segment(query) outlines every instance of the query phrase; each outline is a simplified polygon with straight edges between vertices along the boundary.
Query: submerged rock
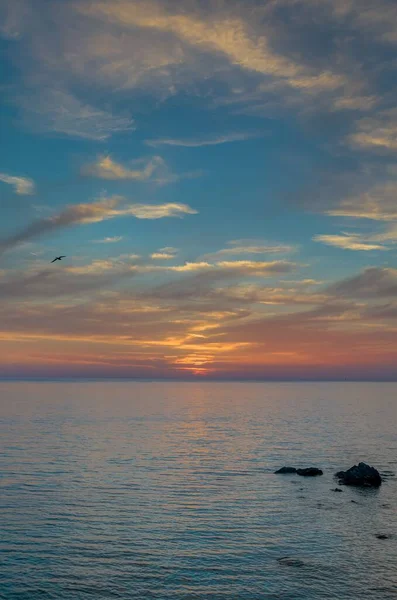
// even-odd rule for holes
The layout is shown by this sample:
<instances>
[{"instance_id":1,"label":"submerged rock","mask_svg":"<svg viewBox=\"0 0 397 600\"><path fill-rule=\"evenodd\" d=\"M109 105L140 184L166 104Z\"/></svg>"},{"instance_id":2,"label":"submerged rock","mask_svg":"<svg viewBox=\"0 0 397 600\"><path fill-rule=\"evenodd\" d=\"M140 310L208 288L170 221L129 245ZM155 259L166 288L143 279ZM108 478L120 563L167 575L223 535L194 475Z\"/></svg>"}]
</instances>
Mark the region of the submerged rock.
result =
<instances>
[{"instance_id":1,"label":"submerged rock","mask_svg":"<svg viewBox=\"0 0 397 600\"><path fill-rule=\"evenodd\" d=\"M309 468L299 469L296 471L298 475L303 476L314 476L323 475L323 471L320 469L312 467Z\"/></svg>"},{"instance_id":2,"label":"submerged rock","mask_svg":"<svg viewBox=\"0 0 397 600\"><path fill-rule=\"evenodd\" d=\"M385 534L377 534L376 537L381 540L384 540L389 539L390 536Z\"/></svg>"},{"instance_id":3,"label":"submerged rock","mask_svg":"<svg viewBox=\"0 0 397 600\"><path fill-rule=\"evenodd\" d=\"M331 491L338 492L343 492L343 490L339 488L335 488Z\"/></svg>"},{"instance_id":4,"label":"submerged rock","mask_svg":"<svg viewBox=\"0 0 397 600\"><path fill-rule=\"evenodd\" d=\"M281 468L274 473L276 474L292 474L297 472L296 468L290 467L283 467Z\"/></svg>"},{"instance_id":5,"label":"submerged rock","mask_svg":"<svg viewBox=\"0 0 397 600\"><path fill-rule=\"evenodd\" d=\"M355 465L348 470L336 473L336 477L339 478L339 483L347 485L369 487L378 487L381 485L382 481L380 474L375 468L361 462L357 465Z\"/></svg>"}]
</instances>

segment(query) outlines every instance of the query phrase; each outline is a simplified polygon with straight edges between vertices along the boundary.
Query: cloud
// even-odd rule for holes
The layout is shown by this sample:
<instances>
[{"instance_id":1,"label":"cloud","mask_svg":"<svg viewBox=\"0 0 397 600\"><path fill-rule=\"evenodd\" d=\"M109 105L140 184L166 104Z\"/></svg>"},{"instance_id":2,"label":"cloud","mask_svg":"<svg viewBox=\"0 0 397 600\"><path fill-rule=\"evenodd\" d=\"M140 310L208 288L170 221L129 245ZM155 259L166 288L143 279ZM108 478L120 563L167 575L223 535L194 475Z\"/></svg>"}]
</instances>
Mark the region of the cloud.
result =
<instances>
[{"instance_id":1,"label":"cloud","mask_svg":"<svg viewBox=\"0 0 397 600\"><path fill-rule=\"evenodd\" d=\"M174 259L178 253L178 249L171 247L165 247L158 250L158 251L151 254L151 258L154 260L167 260Z\"/></svg>"},{"instance_id":2,"label":"cloud","mask_svg":"<svg viewBox=\"0 0 397 600\"><path fill-rule=\"evenodd\" d=\"M367 219L378 221L392 221L397 220L397 206L396 202L397 184L394 180L384 183L380 183L371 188L369 191L363 192L357 195L353 195L341 201L337 207L326 211L326 214L333 216L340 216Z\"/></svg>"},{"instance_id":3,"label":"cloud","mask_svg":"<svg viewBox=\"0 0 397 600\"><path fill-rule=\"evenodd\" d=\"M93 243L116 243L120 242L123 238L123 236L115 236L113 237L106 237L100 240L93 240Z\"/></svg>"},{"instance_id":4,"label":"cloud","mask_svg":"<svg viewBox=\"0 0 397 600\"><path fill-rule=\"evenodd\" d=\"M34 194L35 189L35 185L32 179L24 177L11 176L4 173L0 173L0 181L13 186L15 189L16 194L21 195L29 195Z\"/></svg>"},{"instance_id":5,"label":"cloud","mask_svg":"<svg viewBox=\"0 0 397 600\"><path fill-rule=\"evenodd\" d=\"M255 283L241 283L216 289L216 296L220 302L227 300L238 303L249 304L261 304L267 306L285 306L314 305L323 304L328 298L326 294L313 292L310 288L314 285L319 285L309 281L306 280L295 282L295 286L291 287L287 282L280 282L275 286L269 286L259 285Z\"/></svg>"},{"instance_id":6,"label":"cloud","mask_svg":"<svg viewBox=\"0 0 397 600\"><path fill-rule=\"evenodd\" d=\"M186 214L198 214L195 210L185 204L171 203L157 205L137 204L123 204L126 200L118 195L110 198L89 204L71 205L57 215L35 221L20 232L0 240L0 253L16 246L23 242L40 237L60 229L80 224L95 223L122 216L133 216L139 219L158 219L168 217L181 217Z\"/></svg>"},{"instance_id":7,"label":"cloud","mask_svg":"<svg viewBox=\"0 0 397 600\"><path fill-rule=\"evenodd\" d=\"M360 234L344 233L341 235L318 235L314 236L313 240L328 245L340 248L356 251L388 250L389 248L379 244L371 243L370 238L366 240Z\"/></svg>"},{"instance_id":8,"label":"cloud","mask_svg":"<svg viewBox=\"0 0 397 600\"><path fill-rule=\"evenodd\" d=\"M198 147L218 145L239 141L244 141L258 137L258 134L252 133L234 133L210 138L184 139L173 139L169 138L146 140L145 143L150 146L155 147L166 145L171 146L192 147Z\"/></svg>"},{"instance_id":9,"label":"cloud","mask_svg":"<svg viewBox=\"0 0 397 600\"><path fill-rule=\"evenodd\" d=\"M375 6L370 0L276 0L268 5L270 12L282 8L290 8L299 7L311 14L313 10L320 8L319 17L325 18L329 22L333 20L341 26L347 26L358 32L370 37L374 37L381 41L393 44L397 42L397 9L393 0L378 0Z\"/></svg>"},{"instance_id":10,"label":"cloud","mask_svg":"<svg viewBox=\"0 0 397 600\"><path fill-rule=\"evenodd\" d=\"M360 31L364 34L371 34L377 37L381 41L393 44L397 43L397 9L393 1L385 0L379 0L375 6L370 0L356 0L347 2L344 0L326 0L331 8L333 15L341 21L345 21L349 15L352 19L352 24L355 29ZM314 4L318 1L314 0Z\"/></svg>"},{"instance_id":11,"label":"cloud","mask_svg":"<svg viewBox=\"0 0 397 600\"><path fill-rule=\"evenodd\" d=\"M158 250L158 251L151 254L151 258L155 260L169 260L175 258L178 252L178 249L171 247L165 247Z\"/></svg>"},{"instance_id":12,"label":"cloud","mask_svg":"<svg viewBox=\"0 0 397 600\"><path fill-rule=\"evenodd\" d=\"M74 299L90 296L98 290L108 289L124 280L130 280L136 273L132 265L110 261L101 261L97 260L89 265L70 267L60 270L46 268L34 268L32 272L12 273L0 279L0 293L4 301L20 300L28 302L34 299L40 299L45 307L49 300L64 297L70 297Z\"/></svg>"},{"instance_id":13,"label":"cloud","mask_svg":"<svg viewBox=\"0 0 397 600\"><path fill-rule=\"evenodd\" d=\"M252 241L248 240L237 240L229 242L230 247L202 256L202 259L207 260L215 260L222 257L249 254L275 254L279 253L281 254L293 252L292 246L282 245L253 245Z\"/></svg>"},{"instance_id":14,"label":"cloud","mask_svg":"<svg viewBox=\"0 0 397 600\"><path fill-rule=\"evenodd\" d=\"M197 211L185 204L177 203L168 203L159 205L138 204L130 205L128 208L118 211L118 215L129 215L134 216L139 219L158 219L166 217L181 217L186 214L197 214Z\"/></svg>"},{"instance_id":15,"label":"cloud","mask_svg":"<svg viewBox=\"0 0 397 600\"><path fill-rule=\"evenodd\" d=\"M234 282L234 276L245 279L248 266L240 261L209 265L199 263L199 268L177 272L179 279L149 289L142 282L142 276L152 265L134 265L132 260L115 259L96 260L86 265L66 267L61 271L49 269L21 275L5 273L0 279L0 292L5 301L0 305L0 348L4 357L3 364L19 365L19 373L36 364L49 374L72 369L71 373L111 375L152 372L156 376L198 373L222 377L258 378L269 377L324 377L351 373L373 374L380 364L389 374L396 361L394 321L397 317L396 304L390 300L381 304L366 304L366 298L376 302L380 292L387 297L397 295L397 269L369 270L337 283L345 288L342 295L330 286L322 291L310 292L311 282L299 280L290 288L290 282L282 281L262 287L259 281ZM286 265L272 264L270 270L260 261L255 265L250 262L249 270L270 277L283 274ZM161 266L161 272L172 274L171 268ZM47 302L38 303L36 298L46 298ZM132 276L134 286L128 287Z\"/></svg>"},{"instance_id":16,"label":"cloud","mask_svg":"<svg viewBox=\"0 0 397 600\"><path fill-rule=\"evenodd\" d=\"M150 255L153 260L169 260L175 258L175 254L168 253L164 252L156 252Z\"/></svg>"},{"instance_id":17,"label":"cloud","mask_svg":"<svg viewBox=\"0 0 397 600\"><path fill-rule=\"evenodd\" d=\"M11 34L18 40L19 48L14 57L15 65L21 76L13 88L13 96L25 114L25 122L37 129L90 139L104 140L115 134L134 130L134 122L130 114L122 111L123 106L133 106L137 98L164 100L183 91L204 98L207 106L223 97L228 101L241 103L242 112L257 111L269 115L274 105L306 115L310 111L370 111L376 104L379 94L372 71L356 59L358 48L352 47L351 24L346 16L360 11L345 11L343 26L338 29L330 20L334 12L330 3L308 2L287 2L283 11L279 2L260 3L253 1L204 3L194 0L177 4L167 1L116 0L112 2L93 0L60 3L53 0L47 0L45 14L33 10L33 2L26 1L29 11L14 10L15 0L3 0ZM233 133L206 138L179 139L174 138L146 140L149 145L175 144L192 147L248 139L247 133ZM326 52L318 42L319 52L313 52L312 39L317 43L319 26L323 34ZM385 24L386 3L379 8Z\"/></svg>"},{"instance_id":18,"label":"cloud","mask_svg":"<svg viewBox=\"0 0 397 600\"><path fill-rule=\"evenodd\" d=\"M80 138L99 141L104 141L116 134L132 131L136 128L132 119L126 116L115 115L110 112L93 106L80 100L70 92L54 88L45 88L33 93L25 93L17 98L17 102L25 111L25 123L34 130L38 130Z\"/></svg>"},{"instance_id":19,"label":"cloud","mask_svg":"<svg viewBox=\"0 0 397 600\"><path fill-rule=\"evenodd\" d=\"M203 51L219 53L228 59L230 63L243 69L265 75L283 78L288 85L302 90L311 89L332 90L344 84L344 78L329 71L313 74L306 68L272 50L264 34L257 35L254 29L239 15L212 12L209 16L195 12L189 13L181 10L173 12L165 10L164 5L157 2L127 2L123 0L117 0L110 5L102 1L83 4L79 7L83 14L94 16L126 28L140 28L172 34L184 42Z\"/></svg>"},{"instance_id":20,"label":"cloud","mask_svg":"<svg viewBox=\"0 0 397 600\"><path fill-rule=\"evenodd\" d=\"M333 284L327 288L328 293L338 296L343 296L355 298L371 298L392 297L397 296L397 269L389 268L370 267L366 269L358 275Z\"/></svg>"},{"instance_id":21,"label":"cloud","mask_svg":"<svg viewBox=\"0 0 397 600\"><path fill-rule=\"evenodd\" d=\"M129 179L139 181L144 181L149 180L158 168L163 166L165 164L162 158L158 156L153 157L145 161L144 166L140 169L134 169L128 168L112 160L111 156L102 156L95 163L87 165L82 169L82 174L99 178L113 180L120 180ZM142 162L140 159L138 163Z\"/></svg>"},{"instance_id":22,"label":"cloud","mask_svg":"<svg viewBox=\"0 0 397 600\"><path fill-rule=\"evenodd\" d=\"M131 165L135 168L126 167L116 162L109 156L101 156L96 162L84 166L81 170L82 175L95 177L110 180L130 180L142 182L147 181L153 182L162 185L173 183L185 178L194 178L202 175L203 171L195 171L176 174L171 172L164 160L160 156L156 156L146 159L138 159L131 162Z\"/></svg>"},{"instance_id":23,"label":"cloud","mask_svg":"<svg viewBox=\"0 0 397 600\"><path fill-rule=\"evenodd\" d=\"M287 261L270 261L272 262L243 260L237 261L219 261L212 263L203 260L198 262L187 262L183 265L165 267L168 271L183 272L193 272L197 271L233 273L234 272L240 275L256 275L288 273L297 265Z\"/></svg>"},{"instance_id":24,"label":"cloud","mask_svg":"<svg viewBox=\"0 0 397 600\"><path fill-rule=\"evenodd\" d=\"M369 117L359 120L357 124L357 131L348 137L348 142L352 145L361 149L384 150L393 152L397 152L397 108L380 112L375 117Z\"/></svg>"},{"instance_id":25,"label":"cloud","mask_svg":"<svg viewBox=\"0 0 397 600\"><path fill-rule=\"evenodd\" d=\"M96 274L100 275L107 272L111 271L131 269L131 265L121 260L115 259L108 259L100 260L98 259L93 261L89 264L78 266L66 266L64 270L68 273L75 275L87 275Z\"/></svg>"},{"instance_id":26,"label":"cloud","mask_svg":"<svg viewBox=\"0 0 397 600\"><path fill-rule=\"evenodd\" d=\"M212 263L201 261L199 262L187 262L183 265L169 266L148 266L141 269L149 272L154 270L172 273L177 273L183 275L178 279L164 283L143 293L144 296L153 299L165 300L178 302L187 300L198 304L203 311L203 303L210 301L215 307L220 305L216 287L223 281L239 279L248 279L254 277L275 277L293 272L297 268L297 264L286 261L223 261ZM226 306L230 307L230 299L226 299Z\"/></svg>"}]
</instances>

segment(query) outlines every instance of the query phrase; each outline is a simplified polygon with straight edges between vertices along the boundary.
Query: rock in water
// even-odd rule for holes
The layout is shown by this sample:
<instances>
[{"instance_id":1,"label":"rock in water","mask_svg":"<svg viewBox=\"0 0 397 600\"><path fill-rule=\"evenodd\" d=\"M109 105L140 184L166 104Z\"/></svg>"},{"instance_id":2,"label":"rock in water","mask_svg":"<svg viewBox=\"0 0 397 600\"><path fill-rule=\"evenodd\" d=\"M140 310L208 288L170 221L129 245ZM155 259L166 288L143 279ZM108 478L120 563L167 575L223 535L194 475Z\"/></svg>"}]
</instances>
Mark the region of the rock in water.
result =
<instances>
[{"instance_id":1,"label":"rock in water","mask_svg":"<svg viewBox=\"0 0 397 600\"><path fill-rule=\"evenodd\" d=\"M355 486L372 487L378 487L381 485L382 481L380 474L375 468L361 462L357 465L355 465L347 471L341 471L336 474L342 484Z\"/></svg>"},{"instance_id":2,"label":"rock in water","mask_svg":"<svg viewBox=\"0 0 397 600\"><path fill-rule=\"evenodd\" d=\"M283 467L281 468L274 473L276 474L289 474L296 473L296 468L290 467Z\"/></svg>"},{"instance_id":3,"label":"rock in water","mask_svg":"<svg viewBox=\"0 0 397 600\"><path fill-rule=\"evenodd\" d=\"M335 488L331 491L338 492L342 492L343 490L339 488L335 487L337 488Z\"/></svg>"},{"instance_id":4,"label":"rock in water","mask_svg":"<svg viewBox=\"0 0 397 600\"><path fill-rule=\"evenodd\" d=\"M311 467L312 468L299 469L296 471L298 475L305 476L313 476L322 475L323 473L323 471L317 468Z\"/></svg>"},{"instance_id":5,"label":"rock in water","mask_svg":"<svg viewBox=\"0 0 397 600\"><path fill-rule=\"evenodd\" d=\"M389 536L385 534L377 534L376 537L381 540L384 540L389 539Z\"/></svg>"}]
</instances>

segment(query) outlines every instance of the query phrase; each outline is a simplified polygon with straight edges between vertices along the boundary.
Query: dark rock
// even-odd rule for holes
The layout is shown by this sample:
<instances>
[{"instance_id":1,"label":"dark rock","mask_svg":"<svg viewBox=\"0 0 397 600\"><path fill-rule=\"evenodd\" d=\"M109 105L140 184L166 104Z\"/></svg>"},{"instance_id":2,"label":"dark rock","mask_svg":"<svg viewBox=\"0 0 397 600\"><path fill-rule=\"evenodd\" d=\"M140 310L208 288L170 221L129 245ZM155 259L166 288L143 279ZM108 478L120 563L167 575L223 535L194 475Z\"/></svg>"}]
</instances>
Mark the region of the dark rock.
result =
<instances>
[{"instance_id":1,"label":"dark rock","mask_svg":"<svg viewBox=\"0 0 397 600\"><path fill-rule=\"evenodd\" d=\"M313 476L322 475L323 473L323 471L317 468L310 467L312 468L298 469L296 471L298 475L303 476Z\"/></svg>"},{"instance_id":2,"label":"dark rock","mask_svg":"<svg viewBox=\"0 0 397 600\"><path fill-rule=\"evenodd\" d=\"M335 488L331 491L338 492L343 492L343 490L339 488Z\"/></svg>"},{"instance_id":3,"label":"dark rock","mask_svg":"<svg viewBox=\"0 0 397 600\"><path fill-rule=\"evenodd\" d=\"M369 487L378 487L381 485L382 481L380 474L374 467L371 467L366 464L361 462L358 466L356 465L346 471L341 471L336 473L336 477L340 479L339 483L347 485Z\"/></svg>"},{"instance_id":4,"label":"dark rock","mask_svg":"<svg viewBox=\"0 0 397 600\"><path fill-rule=\"evenodd\" d=\"M290 467L283 467L281 468L274 473L276 474L289 474L296 473L296 468Z\"/></svg>"},{"instance_id":5,"label":"dark rock","mask_svg":"<svg viewBox=\"0 0 397 600\"><path fill-rule=\"evenodd\" d=\"M352 499L351 502L351 503L360 504L358 502Z\"/></svg>"},{"instance_id":6,"label":"dark rock","mask_svg":"<svg viewBox=\"0 0 397 600\"><path fill-rule=\"evenodd\" d=\"M385 534L377 534L376 537L381 540L384 540L389 539L390 536Z\"/></svg>"}]
</instances>

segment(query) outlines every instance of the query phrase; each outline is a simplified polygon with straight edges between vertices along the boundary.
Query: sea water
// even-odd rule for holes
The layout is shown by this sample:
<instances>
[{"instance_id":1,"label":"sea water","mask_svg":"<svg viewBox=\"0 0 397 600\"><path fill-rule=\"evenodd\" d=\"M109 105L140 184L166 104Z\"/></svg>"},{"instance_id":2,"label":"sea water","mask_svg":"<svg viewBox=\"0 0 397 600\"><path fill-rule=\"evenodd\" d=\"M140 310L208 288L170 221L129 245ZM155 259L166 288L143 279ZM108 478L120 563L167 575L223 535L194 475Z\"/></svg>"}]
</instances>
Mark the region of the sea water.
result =
<instances>
[{"instance_id":1,"label":"sea water","mask_svg":"<svg viewBox=\"0 0 397 600\"><path fill-rule=\"evenodd\" d=\"M397 383L335 383L109 382L0 382L0 599L13 600L159 599L164 600L357 599L387 600L397 597L397 477ZM385 474L384 484L377 490L343 487L343 493L335 492L334 473L363 460ZM276 469L282 466L320 467L325 474L315 478L273 474Z\"/></svg>"}]
</instances>

